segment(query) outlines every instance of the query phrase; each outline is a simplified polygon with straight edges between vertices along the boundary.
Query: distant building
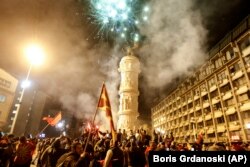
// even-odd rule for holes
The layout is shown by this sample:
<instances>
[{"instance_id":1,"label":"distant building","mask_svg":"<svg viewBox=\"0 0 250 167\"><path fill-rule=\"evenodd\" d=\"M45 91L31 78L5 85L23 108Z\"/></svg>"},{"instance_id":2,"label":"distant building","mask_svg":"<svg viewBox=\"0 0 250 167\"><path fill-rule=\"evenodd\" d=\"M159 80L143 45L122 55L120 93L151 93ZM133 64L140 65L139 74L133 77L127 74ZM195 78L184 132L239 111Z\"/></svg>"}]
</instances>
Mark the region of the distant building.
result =
<instances>
[{"instance_id":1,"label":"distant building","mask_svg":"<svg viewBox=\"0 0 250 167\"><path fill-rule=\"evenodd\" d=\"M47 97L47 95L43 92L38 90L35 85L31 85L30 87L26 88L24 94L20 107L16 123L14 129L13 134L17 135L18 136L32 134L32 135L36 135L39 131L42 120L45 105ZM17 105L20 103L18 99L20 96L21 89L20 86L17 90L16 95L16 99L14 103L15 103L12 109L12 113L10 113L9 118L9 125L8 127L10 131L10 129L12 125L14 117L16 113Z\"/></svg>"},{"instance_id":2,"label":"distant building","mask_svg":"<svg viewBox=\"0 0 250 167\"><path fill-rule=\"evenodd\" d=\"M5 129L5 127L8 122L8 117L11 110L11 107L13 103L15 95L15 92L17 88L18 82L18 80L14 77L2 69L0 67L0 131L4 131Z\"/></svg>"},{"instance_id":3,"label":"distant building","mask_svg":"<svg viewBox=\"0 0 250 167\"><path fill-rule=\"evenodd\" d=\"M234 29L221 40L209 53L210 59L192 75L194 76L188 78L182 83L171 93L164 99L152 108L152 127L165 134L172 132L177 142L194 141L197 134L203 131L204 135L204 142L231 142L240 140L243 141L250 141L250 55L250 16L249 16L244 20Z\"/></svg>"}]
</instances>

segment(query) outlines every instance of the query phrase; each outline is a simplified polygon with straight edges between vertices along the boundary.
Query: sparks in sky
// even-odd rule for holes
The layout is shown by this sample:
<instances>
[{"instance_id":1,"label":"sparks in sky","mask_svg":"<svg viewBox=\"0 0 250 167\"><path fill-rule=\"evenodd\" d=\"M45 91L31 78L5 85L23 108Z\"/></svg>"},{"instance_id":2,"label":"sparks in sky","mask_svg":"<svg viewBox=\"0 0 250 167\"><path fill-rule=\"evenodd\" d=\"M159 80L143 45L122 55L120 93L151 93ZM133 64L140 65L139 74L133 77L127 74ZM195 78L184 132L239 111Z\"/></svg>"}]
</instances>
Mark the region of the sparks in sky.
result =
<instances>
[{"instance_id":1,"label":"sparks in sky","mask_svg":"<svg viewBox=\"0 0 250 167\"><path fill-rule=\"evenodd\" d=\"M140 39L138 28L139 25L142 24L148 20L149 6L142 7L141 1L137 0L90 0L91 15L94 19L93 23L99 25L100 27L98 35L104 37L108 35L114 36L123 39L128 42L138 42Z\"/></svg>"}]
</instances>

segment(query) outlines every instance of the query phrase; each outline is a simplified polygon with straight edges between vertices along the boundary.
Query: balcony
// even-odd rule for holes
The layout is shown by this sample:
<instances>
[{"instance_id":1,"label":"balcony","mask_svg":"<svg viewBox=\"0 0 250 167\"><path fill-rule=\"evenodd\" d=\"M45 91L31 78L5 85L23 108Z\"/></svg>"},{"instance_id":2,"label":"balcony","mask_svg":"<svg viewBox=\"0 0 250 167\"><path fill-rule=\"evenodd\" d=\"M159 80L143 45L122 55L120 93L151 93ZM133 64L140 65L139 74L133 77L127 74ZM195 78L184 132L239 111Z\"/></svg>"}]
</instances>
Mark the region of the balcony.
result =
<instances>
[{"instance_id":1,"label":"balcony","mask_svg":"<svg viewBox=\"0 0 250 167\"><path fill-rule=\"evenodd\" d=\"M250 110L250 102L246 102L248 103L244 103L239 106L240 107L240 111L245 111Z\"/></svg>"},{"instance_id":2,"label":"balcony","mask_svg":"<svg viewBox=\"0 0 250 167\"><path fill-rule=\"evenodd\" d=\"M229 131L236 131L240 129L240 125L238 121L234 121L236 122L231 122L229 125Z\"/></svg>"},{"instance_id":3,"label":"balcony","mask_svg":"<svg viewBox=\"0 0 250 167\"><path fill-rule=\"evenodd\" d=\"M232 93L233 92L229 91L224 94L221 95L223 95L222 99L225 100L230 99L232 97Z\"/></svg>"},{"instance_id":4,"label":"balcony","mask_svg":"<svg viewBox=\"0 0 250 167\"><path fill-rule=\"evenodd\" d=\"M217 89L216 85L214 85L210 87L209 91L212 92L216 90Z\"/></svg>"},{"instance_id":5,"label":"balcony","mask_svg":"<svg viewBox=\"0 0 250 167\"><path fill-rule=\"evenodd\" d=\"M224 125L217 125L217 133L225 132L226 129Z\"/></svg>"},{"instance_id":6,"label":"balcony","mask_svg":"<svg viewBox=\"0 0 250 167\"><path fill-rule=\"evenodd\" d=\"M198 124L200 122L202 122L203 118L202 120L202 116L199 116L197 120Z\"/></svg>"},{"instance_id":7,"label":"balcony","mask_svg":"<svg viewBox=\"0 0 250 167\"><path fill-rule=\"evenodd\" d=\"M242 85L236 92L237 95L239 95L247 92L248 90L248 86L246 85Z\"/></svg>"},{"instance_id":8,"label":"balcony","mask_svg":"<svg viewBox=\"0 0 250 167\"><path fill-rule=\"evenodd\" d=\"M221 87L227 84L227 83L230 81L226 78L221 81L223 82L220 82L219 86Z\"/></svg>"},{"instance_id":9,"label":"balcony","mask_svg":"<svg viewBox=\"0 0 250 167\"><path fill-rule=\"evenodd\" d=\"M188 113L188 111L185 111L183 114L183 116L187 115Z\"/></svg>"},{"instance_id":10,"label":"balcony","mask_svg":"<svg viewBox=\"0 0 250 167\"><path fill-rule=\"evenodd\" d=\"M188 104L192 102L192 99L190 97L188 100Z\"/></svg>"},{"instance_id":11,"label":"balcony","mask_svg":"<svg viewBox=\"0 0 250 167\"><path fill-rule=\"evenodd\" d=\"M225 113L227 114L225 115L231 115L235 113L236 111L235 107L228 107L230 108L225 108L227 109Z\"/></svg>"},{"instance_id":12,"label":"balcony","mask_svg":"<svg viewBox=\"0 0 250 167\"><path fill-rule=\"evenodd\" d=\"M201 108L198 104L195 108L196 111L200 110Z\"/></svg>"},{"instance_id":13,"label":"balcony","mask_svg":"<svg viewBox=\"0 0 250 167\"><path fill-rule=\"evenodd\" d=\"M232 80L235 80L243 76L243 74L242 70L240 70L236 72L231 74L232 78Z\"/></svg>"},{"instance_id":14,"label":"balcony","mask_svg":"<svg viewBox=\"0 0 250 167\"><path fill-rule=\"evenodd\" d=\"M209 103L207 99L205 102L204 100L203 107L204 108L205 108L209 107Z\"/></svg>"},{"instance_id":15,"label":"balcony","mask_svg":"<svg viewBox=\"0 0 250 167\"><path fill-rule=\"evenodd\" d=\"M250 44L249 46L242 50L242 56L244 57L250 54Z\"/></svg>"},{"instance_id":16,"label":"balcony","mask_svg":"<svg viewBox=\"0 0 250 167\"><path fill-rule=\"evenodd\" d=\"M220 110L218 110L214 112L214 117L217 118L222 117L222 111Z\"/></svg>"},{"instance_id":17,"label":"balcony","mask_svg":"<svg viewBox=\"0 0 250 167\"><path fill-rule=\"evenodd\" d=\"M196 100L201 96L196 95L194 96L194 100Z\"/></svg>"},{"instance_id":18,"label":"balcony","mask_svg":"<svg viewBox=\"0 0 250 167\"><path fill-rule=\"evenodd\" d=\"M194 111L194 109L192 107L189 111L189 113L195 112Z\"/></svg>"},{"instance_id":19,"label":"balcony","mask_svg":"<svg viewBox=\"0 0 250 167\"><path fill-rule=\"evenodd\" d=\"M212 104L215 104L219 102L220 100L221 99L217 96L218 97L214 97L212 100Z\"/></svg>"},{"instance_id":20,"label":"balcony","mask_svg":"<svg viewBox=\"0 0 250 167\"><path fill-rule=\"evenodd\" d=\"M201 95L201 96L205 96L208 92L206 90L202 90Z\"/></svg>"},{"instance_id":21,"label":"balcony","mask_svg":"<svg viewBox=\"0 0 250 167\"><path fill-rule=\"evenodd\" d=\"M214 128L212 127L208 127L207 134L215 133L214 132Z\"/></svg>"},{"instance_id":22,"label":"balcony","mask_svg":"<svg viewBox=\"0 0 250 167\"><path fill-rule=\"evenodd\" d=\"M212 113L208 114L205 116L205 120L209 120L212 119L212 114L210 114Z\"/></svg>"}]
</instances>

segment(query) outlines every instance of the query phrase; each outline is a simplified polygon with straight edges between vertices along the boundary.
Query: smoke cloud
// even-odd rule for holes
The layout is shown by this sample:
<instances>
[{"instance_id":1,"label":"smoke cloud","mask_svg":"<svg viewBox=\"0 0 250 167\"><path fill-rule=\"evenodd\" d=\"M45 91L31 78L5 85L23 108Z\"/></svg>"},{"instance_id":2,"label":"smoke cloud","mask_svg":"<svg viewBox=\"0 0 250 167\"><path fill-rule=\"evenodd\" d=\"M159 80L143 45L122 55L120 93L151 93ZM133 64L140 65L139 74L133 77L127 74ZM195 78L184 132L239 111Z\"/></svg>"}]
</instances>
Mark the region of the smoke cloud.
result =
<instances>
[{"instance_id":1,"label":"smoke cloud","mask_svg":"<svg viewBox=\"0 0 250 167\"><path fill-rule=\"evenodd\" d=\"M142 33L148 38L141 50L141 58L143 62L143 69L146 80L149 87L161 88L172 82L176 77L188 75L192 70L194 68L202 64L205 58L204 49L205 40L207 32L202 23L202 19L199 10L194 10L193 6L195 1L189 0L184 1L176 0L159 0L157 1L153 1L151 5L151 13L149 25L141 28Z\"/></svg>"}]
</instances>

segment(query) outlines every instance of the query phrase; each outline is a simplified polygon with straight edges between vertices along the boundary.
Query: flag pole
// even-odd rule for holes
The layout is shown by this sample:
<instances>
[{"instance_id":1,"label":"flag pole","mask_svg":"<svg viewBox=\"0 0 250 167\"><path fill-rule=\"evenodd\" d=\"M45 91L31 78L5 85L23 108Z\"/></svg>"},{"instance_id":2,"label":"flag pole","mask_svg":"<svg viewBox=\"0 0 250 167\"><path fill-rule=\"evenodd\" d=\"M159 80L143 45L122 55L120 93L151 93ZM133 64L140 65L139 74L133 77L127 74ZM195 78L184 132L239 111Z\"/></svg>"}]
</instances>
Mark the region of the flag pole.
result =
<instances>
[{"instance_id":1,"label":"flag pole","mask_svg":"<svg viewBox=\"0 0 250 167\"><path fill-rule=\"evenodd\" d=\"M38 135L43 132L50 124L48 122L47 124L36 136L36 137L40 136Z\"/></svg>"},{"instance_id":2,"label":"flag pole","mask_svg":"<svg viewBox=\"0 0 250 167\"><path fill-rule=\"evenodd\" d=\"M94 122L97 114L98 108L98 107L102 94L105 82L103 82L101 91L98 102L96 108L96 110L92 121L92 125L94 125ZM89 140L90 139L91 129L90 130L88 134L86 144L85 142L84 152L85 154Z\"/></svg>"}]
</instances>

